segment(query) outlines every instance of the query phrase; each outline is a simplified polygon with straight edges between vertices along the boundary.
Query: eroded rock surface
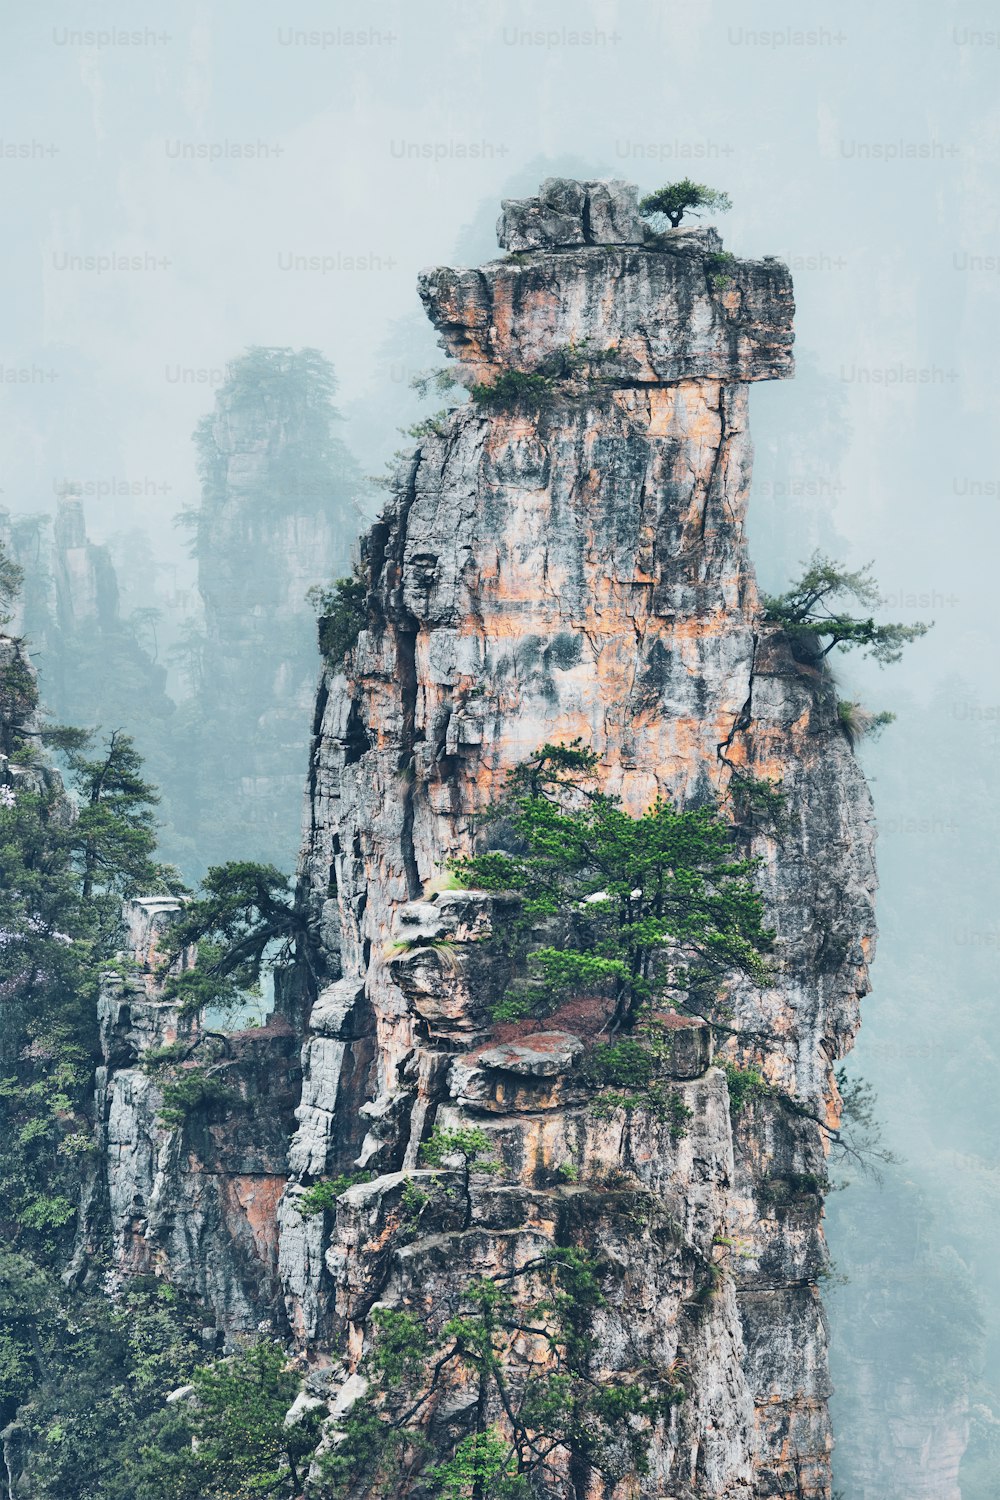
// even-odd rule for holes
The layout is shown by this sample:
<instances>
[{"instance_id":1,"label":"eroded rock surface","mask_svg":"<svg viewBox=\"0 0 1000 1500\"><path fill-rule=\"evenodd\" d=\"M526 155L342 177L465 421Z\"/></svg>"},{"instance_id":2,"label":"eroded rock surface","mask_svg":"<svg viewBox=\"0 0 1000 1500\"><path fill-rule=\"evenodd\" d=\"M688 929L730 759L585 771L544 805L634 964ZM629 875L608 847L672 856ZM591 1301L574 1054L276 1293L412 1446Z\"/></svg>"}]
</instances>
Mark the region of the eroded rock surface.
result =
<instances>
[{"instance_id":1,"label":"eroded rock surface","mask_svg":"<svg viewBox=\"0 0 1000 1500\"><path fill-rule=\"evenodd\" d=\"M543 182L536 197L523 200L503 200L496 235L501 248L514 252L591 244L642 244L647 232L638 211L636 190L633 185L618 181L578 182L570 179L552 178Z\"/></svg>"},{"instance_id":2,"label":"eroded rock surface","mask_svg":"<svg viewBox=\"0 0 1000 1500\"><path fill-rule=\"evenodd\" d=\"M277 1209L287 1182L287 1151L301 1080L299 1041L288 1022L276 1016L265 1026L223 1035L208 1032L162 997L157 943L179 906L175 900L147 897L129 908L129 970L105 973L98 1002L103 1065L96 1070L96 1169L86 1185L74 1270L84 1275L92 1255L109 1249L115 1280L141 1273L161 1274L202 1299L217 1321L219 1340L256 1331L262 1322L285 1328L277 1275ZM196 1095L181 1119L164 1118L165 1084L204 1077L218 1091L201 1102ZM156 1057L172 1047L175 1057L161 1064Z\"/></svg>"},{"instance_id":3,"label":"eroded rock surface","mask_svg":"<svg viewBox=\"0 0 1000 1500\"><path fill-rule=\"evenodd\" d=\"M505 203L499 229L501 243L515 253L477 269L437 268L421 273L417 289L446 350L463 362L468 380L491 385L503 371L573 375L629 386L699 380L732 383L777 378L792 374L792 285L788 269L777 260L745 261L724 253L718 233L710 227L680 227L660 235L644 234L635 206L635 189L624 183L577 183L551 178L538 199Z\"/></svg>"},{"instance_id":4,"label":"eroded rock surface","mask_svg":"<svg viewBox=\"0 0 1000 1500\"><path fill-rule=\"evenodd\" d=\"M374 1304L423 1311L454 1304L472 1277L507 1276L547 1245L580 1246L605 1266L593 1379L632 1382L647 1370L683 1370L687 1398L649 1429L649 1475L588 1482L587 1497L830 1497L826 1334L821 1301L824 1128L839 1118L832 1065L853 1043L874 935L871 805L826 678L763 619L743 532L751 465L746 383L791 375L791 282L778 262L721 261L713 231L633 245L624 184L609 189L606 221L595 214L596 185L556 184L525 205L505 205L503 239L525 254L475 270L434 270L421 277L421 297L468 380L492 384L509 371L551 373L546 395L462 406L401 465L393 498L365 541L366 624L346 664L329 668L318 701L301 882L319 940L343 976L320 996L308 1035L291 1185L282 1204L280 1258L289 1322L315 1358L343 1357L345 1375L360 1376ZM481 892L448 890L449 861L473 849L477 815L501 792L507 771L542 744L581 737L598 752L602 785L638 814L660 793L688 806L712 796L735 812L743 845L762 859L761 882L778 942L773 986L732 985L731 1006L743 1043L780 1093L735 1111L706 1033L686 1024L663 1068L689 1116L683 1132L641 1108L596 1117L576 1064L585 1043L577 1014L510 1036L494 1032L491 1007L506 985L508 905ZM504 1173L472 1178L469 1202L427 1224L407 1218L407 1187L423 1177L417 1148L434 1123L483 1129ZM329 1220L301 1220L295 1195L354 1151L376 1177L345 1192ZM781 825L737 808L730 783L745 774L782 783ZM427 1411L431 1431L461 1433L475 1399L457 1375ZM551 1496L583 1493L557 1464ZM642 1215L623 1211L621 1182L644 1203Z\"/></svg>"}]
</instances>

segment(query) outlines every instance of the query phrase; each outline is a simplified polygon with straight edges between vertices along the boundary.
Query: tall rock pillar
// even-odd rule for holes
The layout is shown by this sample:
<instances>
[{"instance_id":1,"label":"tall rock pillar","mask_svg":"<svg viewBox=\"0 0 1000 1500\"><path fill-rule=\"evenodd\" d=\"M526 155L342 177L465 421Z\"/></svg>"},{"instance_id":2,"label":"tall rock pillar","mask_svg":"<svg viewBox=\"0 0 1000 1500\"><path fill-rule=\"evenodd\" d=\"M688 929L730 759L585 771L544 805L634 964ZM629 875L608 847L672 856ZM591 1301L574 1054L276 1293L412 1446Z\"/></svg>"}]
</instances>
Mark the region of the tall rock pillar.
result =
<instances>
[{"instance_id":1,"label":"tall rock pillar","mask_svg":"<svg viewBox=\"0 0 1000 1500\"><path fill-rule=\"evenodd\" d=\"M475 393L402 464L394 497L365 540L366 620L353 651L326 671L313 750L302 882L321 941L341 944L342 977L319 994L306 1043L303 1095L282 1216L281 1262L290 1321L316 1360L329 1362L340 1414L366 1379L379 1308L408 1311L438 1328L479 1278L510 1286L530 1325L530 1269L551 1247L576 1248L600 1266L601 1300L592 1317L592 1381L607 1388L675 1380L685 1397L645 1422L647 1474L626 1462L609 1478L557 1446L539 1483L551 1497L830 1497L826 1334L817 1280L827 1264L821 1226L826 1133L839 1114L832 1065L853 1043L873 935L872 809L826 677L763 618L743 534L752 459L746 412L749 383L792 376L792 285L782 263L731 258L711 228L648 234L627 184L546 182L538 199L504 205L499 238L511 253L478 269L424 272L419 295ZM738 843L761 860L760 883L777 937L772 986L732 985L731 1013L775 1091L738 1110L715 1058L728 1044L684 1017L665 1069L690 1116L684 1133L642 1108L595 1115L579 1069L596 1027L584 1004L516 1033L494 1027L490 1006L504 987L504 898L450 888L449 861L473 849L477 815L502 792L507 772L543 744L580 738L598 753L601 785L638 815L661 793L684 807L726 798L734 775L781 783L781 828L749 811L735 818ZM464 1213L422 1214L420 1144L434 1124L482 1130L504 1173L471 1177ZM445 1456L484 1418L477 1384L453 1365L420 1408L433 1459ZM306 1185L358 1163L373 1177L344 1191L326 1217L295 1211ZM506 1344L502 1362L511 1390L542 1355L527 1334ZM415 1458L392 1493L424 1494ZM486 1414L501 1434L510 1416L499 1405Z\"/></svg>"}]
</instances>

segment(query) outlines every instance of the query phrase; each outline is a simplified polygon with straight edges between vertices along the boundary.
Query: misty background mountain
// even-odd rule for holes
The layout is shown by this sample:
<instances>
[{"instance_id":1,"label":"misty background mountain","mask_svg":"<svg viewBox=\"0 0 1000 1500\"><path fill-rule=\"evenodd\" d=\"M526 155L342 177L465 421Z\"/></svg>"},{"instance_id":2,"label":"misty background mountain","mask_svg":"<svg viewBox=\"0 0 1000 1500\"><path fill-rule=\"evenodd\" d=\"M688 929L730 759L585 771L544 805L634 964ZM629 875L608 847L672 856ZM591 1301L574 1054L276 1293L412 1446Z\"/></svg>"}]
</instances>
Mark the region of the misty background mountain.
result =
<instances>
[{"instance_id":1,"label":"misty background mountain","mask_svg":"<svg viewBox=\"0 0 1000 1500\"><path fill-rule=\"evenodd\" d=\"M66 7L12 22L23 64L4 89L32 155L4 161L26 207L0 249L6 281L26 289L10 318L1 374L0 482L12 549L27 569L23 616L47 703L57 718L130 729L162 791L163 851L193 879L209 861L246 854L290 867L296 847L316 653L307 589L347 570L354 541L379 492L365 483L405 441L397 431L435 407L411 390L411 376L442 360L412 291L420 266L492 255L496 199L531 192L545 175L625 176L648 190L687 172L731 193L735 208L718 226L734 251L787 258L796 281L798 379L750 393L757 455L749 526L762 587L779 591L817 545L855 567L875 557L890 619L935 620L935 630L888 673L844 659L843 695L897 713L897 723L861 751L879 810L882 938L863 1029L847 1072L874 1085L885 1145L898 1159L831 1198L827 1229L841 1285L829 1287L838 1483L846 1500L939 1500L941 1454L962 1454L962 1500L988 1500L1000 1452L996 1015L998 841L993 787L1000 708L994 603L1000 485L996 451L997 239L995 62L985 5L945 6L916 29L911 6L810 9L813 43L773 40L803 26L801 8L780 2L754 25L728 2L647 9L619 0L480 8L387 2L378 10L345 3L337 25L378 35L363 47L295 42L330 19L307 10L284 42L262 7L179 4L166 41L113 50L68 40L84 23ZM269 148L251 158L187 159L172 146L249 139ZM74 270L72 259L115 251L140 258L142 271ZM181 510L197 518L193 533L172 524Z\"/></svg>"}]
</instances>

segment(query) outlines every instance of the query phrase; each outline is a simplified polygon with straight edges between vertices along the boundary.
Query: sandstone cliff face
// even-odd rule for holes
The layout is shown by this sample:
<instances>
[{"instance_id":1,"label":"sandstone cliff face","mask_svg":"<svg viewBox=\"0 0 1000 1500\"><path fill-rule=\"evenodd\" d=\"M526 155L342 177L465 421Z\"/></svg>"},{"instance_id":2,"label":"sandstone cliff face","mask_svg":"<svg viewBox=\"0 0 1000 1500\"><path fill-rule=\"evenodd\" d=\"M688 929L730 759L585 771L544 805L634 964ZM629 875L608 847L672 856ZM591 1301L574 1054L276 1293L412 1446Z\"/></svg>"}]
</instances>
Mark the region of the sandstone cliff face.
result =
<instances>
[{"instance_id":1,"label":"sandstone cliff face","mask_svg":"<svg viewBox=\"0 0 1000 1500\"><path fill-rule=\"evenodd\" d=\"M220 1043L203 1037L161 1000L150 971L160 909L140 904L133 930L134 975L108 975L100 1001L104 1066L98 1075L99 1167L88 1188L80 1251L111 1240L116 1275L154 1267L203 1297L229 1340L265 1325L297 1340L337 1421L359 1392L373 1305L427 1312L456 1306L473 1277L510 1276L551 1245L580 1247L601 1263L603 1303L593 1315L595 1382L633 1381L649 1370L681 1372L687 1398L649 1428L649 1474L607 1483L555 1465L549 1495L829 1499L826 1333L821 1302L823 1131L839 1114L831 1064L851 1047L872 949L874 877L870 802L823 675L763 619L742 532L751 474L747 384L791 373L791 285L778 262L720 262L715 231L681 231L641 243L625 185L560 184L527 205L507 205L500 238L522 251L479 272L430 271L420 281L428 311L471 379L488 385L511 370L550 378L543 398L463 406L402 465L393 498L365 541L366 625L346 665L327 669L316 704L300 882L319 948L320 988L302 1040L283 1019ZM637 814L662 792L684 806L727 797L734 775L780 780L786 807L780 827L743 811L737 838L762 860L760 879L778 941L772 988L730 987L741 1058L756 1061L782 1094L734 1113L717 1053L736 1046L677 1016L663 1070L691 1115L683 1135L642 1109L596 1118L578 1063L592 1039L584 1000L542 1025L498 1033L489 1014L506 981L509 898L448 888L448 860L473 848L477 815L501 791L507 771L545 742L581 737L599 753L601 782ZM410 1221L405 1195L429 1181L417 1153L433 1124L479 1126L489 1137L504 1174L473 1178L464 1209ZM209 1067L226 1084L227 1099L174 1126L162 1123L162 1076L141 1066L145 1053L179 1039L198 1044L177 1068ZM455 1374L426 1412L432 1448L467 1431L477 1394ZM304 1188L359 1165L372 1172L325 1214L299 1212ZM512 1380L532 1352L510 1347Z\"/></svg>"},{"instance_id":2,"label":"sandstone cliff face","mask_svg":"<svg viewBox=\"0 0 1000 1500\"><path fill-rule=\"evenodd\" d=\"M346 666L327 671L318 705L301 882L334 979L316 1000L305 1044L303 1090L281 1219L280 1265L290 1326L318 1362L342 1355L337 1381L355 1371L371 1336L371 1305L423 1309L452 1304L472 1277L509 1273L545 1244L580 1245L607 1267L593 1378L627 1380L643 1369L683 1368L688 1398L650 1431L650 1474L605 1487L591 1475L587 1496L830 1497L826 1333L817 1282L826 1262L822 1230L823 1130L839 1116L831 1064L852 1046L873 940L873 822L867 790L839 724L830 684L763 619L742 532L751 470L747 383L791 374L792 291L780 263L720 261L715 233L680 231L641 243L625 185L614 185L612 214L595 185L547 184L537 203L507 206L500 237L519 254L476 271L432 270L421 278L421 296L446 345L476 382L491 383L510 370L554 376L545 400L463 406L401 466L394 498L366 540L367 622ZM799 1110L769 1098L734 1116L710 1040L694 1025L665 1065L692 1117L682 1137L640 1110L595 1120L574 1071L586 1037L571 1014L505 1044L492 1031L489 1006L503 988L502 899L445 888L448 860L472 849L476 816L502 789L506 772L545 742L580 736L599 753L602 784L638 814L661 792L684 806L726 795L734 773L781 781L787 807L782 829L744 818L740 836L763 861L761 883L778 940L773 988L734 984L731 999L744 1048ZM473 1182L468 1214L425 1235L403 1233L400 1200L431 1123L479 1125L492 1139L507 1175ZM302 1217L294 1206L304 1184L358 1159L377 1175L342 1195L332 1222ZM456 1378L431 1421L459 1432L475 1398ZM652 1208L637 1225L609 1185L622 1172ZM561 1471L550 1494L569 1497L580 1477Z\"/></svg>"}]
</instances>

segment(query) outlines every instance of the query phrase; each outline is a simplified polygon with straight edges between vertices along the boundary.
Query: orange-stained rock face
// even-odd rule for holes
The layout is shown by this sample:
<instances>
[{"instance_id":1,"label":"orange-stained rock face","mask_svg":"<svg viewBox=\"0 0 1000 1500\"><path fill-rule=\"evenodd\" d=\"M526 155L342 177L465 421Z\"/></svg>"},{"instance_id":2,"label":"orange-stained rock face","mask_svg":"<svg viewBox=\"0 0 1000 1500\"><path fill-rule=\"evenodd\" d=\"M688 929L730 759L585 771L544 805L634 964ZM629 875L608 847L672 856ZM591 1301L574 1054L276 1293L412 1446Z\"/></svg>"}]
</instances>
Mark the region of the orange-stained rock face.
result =
<instances>
[{"instance_id":1,"label":"orange-stained rock face","mask_svg":"<svg viewBox=\"0 0 1000 1500\"><path fill-rule=\"evenodd\" d=\"M236 1203L246 1218L259 1257L263 1263L273 1262L277 1248L277 1206L287 1184L287 1177L283 1174L279 1176L235 1176L229 1180Z\"/></svg>"},{"instance_id":2,"label":"orange-stained rock face","mask_svg":"<svg viewBox=\"0 0 1000 1500\"><path fill-rule=\"evenodd\" d=\"M491 384L504 369L541 374L556 372L632 386L708 378L729 382L779 378L792 375L792 284L787 268L776 260L754 262L723 258L705 239L686 231L643 247L597 246L517 255L474 270L435 269L421 273L419 292L447 351L463 362L474 380Z\"/></svg>"},{"instance_id":3,"label":"orange-stained rock face","mask_svg":"<svg viewBox=\"0 0 1000 1500\"><path fill-rule=\"evenodd\" d=\"M622 1269L597 1317L597 1381L629 1381L676 1361L687 1371L688 1399L650 1433L650 1475L583 1486L594 1498L830 1496L825 1331L816 1281L826 1261L820 1222L826 1139L839 1111L831 1064L852 1045L871 952L874 879L870 798L839 725L831 682L763 620L743 530L750 480L747 381L790 374L791 281L778 263L707 262L718 242L685 234L670 245L586 244L586 216L575 249L545 245L544 234L570 235L579 195L561 183L508 220L535 248L477 271L426 273L420 289L447 346L486 384L512 369L550 374L546 395L463 406L401 466L395 496L366 540L367 621L343 674L330 668L314 754L302 878L319 933L338 925L345 977L373 1048L363 1157L380 1175L343 1197L331 1236L318 1246L291 1224L280 1245L289 1317L304 1337L362 1360L372 1300L399 1307L454 1305L471 1275L496 1276L522 1263L541 1242L576 1243ZM737 840L761 859L759 880L777 936L772 985L732 984L728 997L742 1052L797 1109L770 1098L730 1111L726 1079L704 1037L677 1035L670 1078L689 1115L682 1134L641 1108L595 1119L576 1063L603 1023L599 1001L581 996L532 1045L530 1027L490 1029L490 1006L503 988L509 910L479 893L449 891L449 861L473 848L477 816L497 795L509 770L542 744L581 738L598 752L602 784L637 815L661 794L688 806L711 798L737 816L729 785L737 770L782 783L782 826L742 813ZM467 1215L422 1234L409 1229L402 1197L431 1124L480 1126L506 1168L502 1179L474 1179ZM318 1176L346 1119L339 1075L324 1089L308 1082L293 1157ZM608 1186L619 1173L645 1195L653 1218L637 1229ZM514 1378L531 1354L514 1342L506 1354ZM574 1493L562 1457L550 1495ZM661 1212L675 1228L664 1238L650 1226ZM462 1410L462 1390L448 1388L446 1410Z\"/></svg>"}]
</instances>

